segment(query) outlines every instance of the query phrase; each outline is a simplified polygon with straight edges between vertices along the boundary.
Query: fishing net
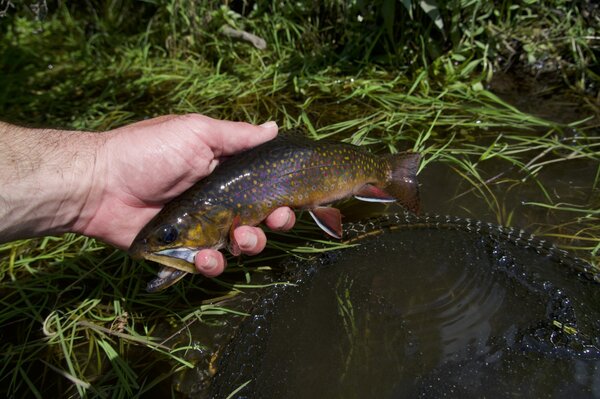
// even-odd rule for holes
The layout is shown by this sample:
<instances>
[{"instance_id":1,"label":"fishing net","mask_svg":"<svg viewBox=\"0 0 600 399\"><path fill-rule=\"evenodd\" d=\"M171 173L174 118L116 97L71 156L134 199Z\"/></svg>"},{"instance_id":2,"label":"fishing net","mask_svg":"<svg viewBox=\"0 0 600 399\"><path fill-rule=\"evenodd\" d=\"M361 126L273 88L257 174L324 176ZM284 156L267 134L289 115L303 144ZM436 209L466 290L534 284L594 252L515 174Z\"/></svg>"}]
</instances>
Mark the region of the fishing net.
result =
<instances>
[{"instance_id":1,"label":"fishing net","mask_svg":"<svg viewBox=\"0 0 600 399\"><path fill-rule=\"evenodd\" d=\"M346 226L345 235L355 247L324 253L307 260L290 260L285 266L293 285L274 287L258 300L251 315L242 322L232 340L220 353L216 364L217 372L210 384L208 397L265 398L334 398L503 397L509 395L528 397L600 396L600 287L588 265L545 242L520 231L468 220L442 217L416 217L406 214L398 214Z\"/></svg>"}]
</instances>

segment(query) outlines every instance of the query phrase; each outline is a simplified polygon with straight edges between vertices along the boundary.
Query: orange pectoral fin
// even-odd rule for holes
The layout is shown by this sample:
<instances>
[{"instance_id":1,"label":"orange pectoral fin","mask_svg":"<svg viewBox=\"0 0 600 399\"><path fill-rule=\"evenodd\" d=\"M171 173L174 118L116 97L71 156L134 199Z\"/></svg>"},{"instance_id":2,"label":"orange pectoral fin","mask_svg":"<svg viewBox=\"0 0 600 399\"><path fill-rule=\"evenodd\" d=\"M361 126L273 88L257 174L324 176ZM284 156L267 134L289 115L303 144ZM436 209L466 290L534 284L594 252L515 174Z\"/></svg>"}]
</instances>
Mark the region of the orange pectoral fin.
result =
<instances>
[{"instance_id":1,"label":"orange pectoral fin","mask_svg":"<svg viewBox=\"0 0 600 399\"><path fill-rule=\"evenodd\" d=\"M342 238L342 233L341 214L339 210L335 208L329 207L318 207L309 211L309 212L319 227L323 230L328 234L335 238L340 239Z\"/></svg>"},{"instance_id":2,"label":"orange pectoral fin","mask_svg":"<svg viewBox=\"0 0 600 399\"><path fill-rule=\"evenodd\" d=\"M396 198L390 194L379 188L371 184L366 184L360 188L354 195L355 198L363 201L372 202L395 202Z\"/></svg>"},{"instance_id":3,"label":"orange pectoral fin","mask_svg":"<svg viewBox=\"0 0 600 399\"><path fill-rule=\"evenodd\" d=\"M241 255L241 250L235 238L234 234L234 230L241 225L241 217L238 215L236 215L233 220L230 228L229 235L229 242L228 249L231 254L235 256L237 256Z\"/></svg>"}]
</instances>

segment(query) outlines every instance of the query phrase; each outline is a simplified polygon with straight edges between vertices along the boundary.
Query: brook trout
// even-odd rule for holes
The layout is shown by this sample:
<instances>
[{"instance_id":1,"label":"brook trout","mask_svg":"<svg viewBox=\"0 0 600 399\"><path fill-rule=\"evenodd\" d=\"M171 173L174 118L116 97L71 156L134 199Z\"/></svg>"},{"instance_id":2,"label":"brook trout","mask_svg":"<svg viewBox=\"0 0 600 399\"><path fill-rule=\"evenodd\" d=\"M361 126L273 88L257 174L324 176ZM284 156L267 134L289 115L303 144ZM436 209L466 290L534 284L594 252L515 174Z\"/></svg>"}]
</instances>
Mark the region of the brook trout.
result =
<instances>
[{"instance_id":1,"label":"brook trout","mask_svg":"<svg viewBox=\"0 0 600 399\"><path fill-rule=\"evenodd\" d=\"M308 210L318 225L329 235L339 239L342 233L340 210L323 205L351 196L361 200L375 202L390 202L397 201L409 210L418 213L419 209L418 183L416 177L420 156L414 153L377 156L357 146L333 141L313 141L288 134L282 134L275 139L226 160L207 177L170 202L139 232L130 249L131 256L157 262L164 265L157 278L148 284L147 291L157 291L172 285L187 273L197 273L193 260L198 251L205 248L220 249L227 245L231 254L240 255L240 250L233 237L233 230L240 225L257 225L272 211L282 206Z\"/></svg>"}]
</instances>

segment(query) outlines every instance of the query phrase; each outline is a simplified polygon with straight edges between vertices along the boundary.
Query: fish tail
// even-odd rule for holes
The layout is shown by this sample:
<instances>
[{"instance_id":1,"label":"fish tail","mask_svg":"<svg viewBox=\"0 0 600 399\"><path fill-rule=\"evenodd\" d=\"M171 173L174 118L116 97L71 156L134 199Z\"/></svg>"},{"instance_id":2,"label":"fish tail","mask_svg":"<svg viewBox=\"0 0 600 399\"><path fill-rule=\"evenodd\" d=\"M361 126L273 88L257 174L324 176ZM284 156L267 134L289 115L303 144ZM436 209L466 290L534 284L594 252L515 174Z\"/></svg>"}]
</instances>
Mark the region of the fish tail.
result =
<instances>
[{"instance_id":1,"label":"fish tail","mask_svg":"<svg viewBox=\"0 0 600 399\"><path fill-rule=\"evenodd\" d=\"M419 189L417 177L417 173L421 157L419 154L411 152L404 152L404 153L388 155L387 158L392 170L391 177L384 190L394 197L402 205L410 211L418 214L420 210L420 202Z\"/></svg>"}]
</instances>

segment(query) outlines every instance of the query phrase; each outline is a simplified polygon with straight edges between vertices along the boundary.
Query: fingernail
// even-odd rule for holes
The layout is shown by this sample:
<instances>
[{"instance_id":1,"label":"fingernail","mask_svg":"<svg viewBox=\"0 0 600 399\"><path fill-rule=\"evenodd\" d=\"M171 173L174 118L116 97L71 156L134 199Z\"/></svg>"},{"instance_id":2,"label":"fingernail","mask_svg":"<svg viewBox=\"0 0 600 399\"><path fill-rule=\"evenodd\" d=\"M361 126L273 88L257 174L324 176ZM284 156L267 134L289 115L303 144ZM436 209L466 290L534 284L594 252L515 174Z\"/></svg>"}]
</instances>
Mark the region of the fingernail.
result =
<instances>
[{"instance_id":1,"label":"fingernail","mask_svg":"<svg viewBox=\"0 0 600 399\"><path fill-rule=\"evenodd\" d=\"M216 258L213 256L207 256L205 260L205 263L203 268L205 271L209 271L213 270L218 266L218 262Z\"/></svg>"},{"instance_id":2,"label":"fingernail","mask_svg":"<svg viewBox=\"0 0 600 399\"><path fill-rule=\"evenodd\" d=\"M240 241L238 241L238 245L242 248L246 250L253 249L257 245L258 239L256 235L248 232L244 232L246 233L243 233Z\"/></svg>"},{"instance_id":3,"label":"fingernail","mask_svg":"<svg viewBox=\"0 0 600 399\"><path fill-rule=\"evenodd\" d=\"M278 126L276 122L274 121L269 121L260 125L260 127L267 129L277 128L276 127Z\"/></svg>"}]
</instances>

